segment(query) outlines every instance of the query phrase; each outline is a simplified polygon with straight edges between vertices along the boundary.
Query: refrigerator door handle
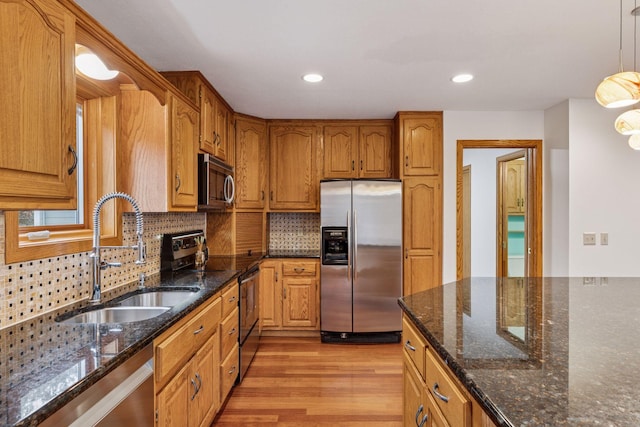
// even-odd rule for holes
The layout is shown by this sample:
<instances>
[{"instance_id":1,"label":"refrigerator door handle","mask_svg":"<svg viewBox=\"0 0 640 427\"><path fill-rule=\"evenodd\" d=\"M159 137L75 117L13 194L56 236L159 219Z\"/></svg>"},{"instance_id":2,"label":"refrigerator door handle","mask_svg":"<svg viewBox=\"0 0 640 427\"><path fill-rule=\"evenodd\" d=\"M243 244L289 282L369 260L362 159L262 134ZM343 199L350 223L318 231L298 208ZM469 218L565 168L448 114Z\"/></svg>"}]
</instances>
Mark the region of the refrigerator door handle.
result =
<instances>
[{"instance_id":1,"label":"refrigerator door handle","mask_svg":"<svg viewBox=\"0 0 640 427\"><path fill-rule=\"evenodd\" d=\"M352 240L350 236L351 229L350 218L351 214L349 210L347 210L347 280L350 281L351 279L351 264L352 260L351 253L351 248Z\"/></svg>"},{"instance_id":2,"label":"refrigerator door handle","mask_svg":"<svg viewBox=\"0 0 640 427\"><path fill-rule=\"evenodd\" d=\"M357 278L357 266L356 264L357 256L358 241L357 234L357 212L354 208L353 215L353 258L352 263L353 275L354 283Z\"/></svg>"}]
</instances>

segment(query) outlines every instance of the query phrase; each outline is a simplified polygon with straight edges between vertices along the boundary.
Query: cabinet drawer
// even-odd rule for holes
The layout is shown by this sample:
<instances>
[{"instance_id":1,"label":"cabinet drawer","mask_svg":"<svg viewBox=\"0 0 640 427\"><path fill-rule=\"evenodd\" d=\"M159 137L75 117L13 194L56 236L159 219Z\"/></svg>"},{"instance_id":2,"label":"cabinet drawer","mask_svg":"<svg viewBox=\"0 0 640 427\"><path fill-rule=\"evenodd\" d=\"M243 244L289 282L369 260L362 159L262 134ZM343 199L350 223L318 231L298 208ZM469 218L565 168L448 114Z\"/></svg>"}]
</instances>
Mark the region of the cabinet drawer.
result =
<instances>
[{"instance_id":1,"label":"cabinet drawer","mask_svg":"<svg viewBox=\"0 0 640 427\"><path fill-rule=\"evenodd\" d=\"M161 384L191 357L196 350L200 348L215 331L218 327L220 321L221 311L221 299L218 297L205 304L205 308L200 311L196 315L181 326L178 325L173 333L155 345L155 365L154 369L157 384Z\"/></svg>"},{"instance_id":2,"label":"cabinet drawer","mask_svg":"<svg viewBox=\"0 0 640 427\"><path fill-rule=\"evenodd\" d=\"M238 307L228 315L221 323L221 358L225 358L238 342L239 330L239 320Z\"/></svg>"},{"instance_id":3,"label":"cabinet drawer","mask_svg":"<svg viewBox=\"0 0 640 427\"><path fill-rule=\"evenodd\" d=\"M292 275L297 276L303 275L304 276L315 276L316 274L317 266L316 268L317 263L313 262L300 262L298 261L294 262L284 261L282 264L283 275L288 276Z\"/></svg>"},{"instance_id":4,"label":"cabinet drawer","mask_svg":"<svg viewBox=\"0 0 640 427\"><path fill-rule=\"evenodd\" d=\"M412 361L423 379L425 378L425 359L426 343L423 337L407 319L403 316L402 340L404 351Z\"/></svg>"},{"instance_id":5,"label":"cabinet drawer","mask_svg":"<svg viewBox=\"0 0 640 427\"><path fill-rule=\"evenodd\" d=\"M221 394L221 401L223 401L226 397L233 386L239 374L239 346L237 342L227 357L221 364L220 368L221 388L220 390Z\"/></svg>"},{"instance_id":6,"label":"cabinet drawer","mask_svg":"<svg viewBox=\"0 0 640 427\"><path fill-rule=\"evenodd\" d=\"M425 368L426 375L425 382L430 395L436 403L437 407L441 410L444 417L451 426L470 426L470 411L471 403L462 393L455 382L446 372L431 349L427 349L426 353Z\"/></svg>"},{"instance_id":7,"label":"cabinet drawer","mask_svg":"<svg viewBox=\"0 0 640 427\"><path fill-rule=\"evenodd\" d=\"M226 290L222 293L222 318L226 318L234 309L238 307L239 291L239 286L236 280L234 285L231 286Z\"/></svg>"}]
</instances>

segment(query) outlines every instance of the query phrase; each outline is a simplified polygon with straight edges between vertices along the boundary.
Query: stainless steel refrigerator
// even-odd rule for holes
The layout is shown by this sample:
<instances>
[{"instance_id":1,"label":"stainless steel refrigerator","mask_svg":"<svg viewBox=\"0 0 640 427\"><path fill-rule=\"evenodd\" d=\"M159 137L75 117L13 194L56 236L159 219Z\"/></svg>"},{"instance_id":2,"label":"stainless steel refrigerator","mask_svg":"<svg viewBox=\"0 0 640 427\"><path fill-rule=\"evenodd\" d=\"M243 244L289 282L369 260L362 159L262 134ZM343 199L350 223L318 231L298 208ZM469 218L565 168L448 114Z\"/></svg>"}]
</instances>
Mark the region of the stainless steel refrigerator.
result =
<instances>
[{"instance_id":1,"label":"stainless steel refrigerator","mask_svg":"<svg viewBox=\"0 0 640 427\"><path fill-rule=\"evenodd\" d=\"M321 208L320 212L321 220L321 336L323 342L380 342L399 341L401 328L401 311L396 300L402 296L402 186L400 180L323 180L320 185Z\"/></svg>"}]
</instances>

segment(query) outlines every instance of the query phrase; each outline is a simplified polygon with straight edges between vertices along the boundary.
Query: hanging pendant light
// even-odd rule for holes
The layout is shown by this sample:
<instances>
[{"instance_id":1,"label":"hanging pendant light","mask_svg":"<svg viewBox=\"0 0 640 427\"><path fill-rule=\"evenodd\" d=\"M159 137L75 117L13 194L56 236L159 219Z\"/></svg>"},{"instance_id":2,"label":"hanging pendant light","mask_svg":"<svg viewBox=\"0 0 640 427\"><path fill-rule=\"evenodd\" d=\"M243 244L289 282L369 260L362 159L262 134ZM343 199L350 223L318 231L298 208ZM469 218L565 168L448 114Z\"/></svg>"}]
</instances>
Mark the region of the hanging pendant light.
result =
<instances>
[{"instance_id":1,"label":"hanging pendant light","mask_svg":"<svg viewBox=\"0 0 640 427\"><path fill-rule=\"evenodd\" d=\"M635 150L640 150L640 134L637 134L633 135L629 138L628 143L631 148Z\"/></svg>"},{"instance_id":2,"label":"hanging pendant light","mask_svg":"<svg viewBox=\"0 0 640 427\"><path fill-rule=\"evenodd\" d=\"M631 135L640 134L640 109L633 109L625 112L618 116L614 124L616 130L623 135Z\"/></svg>"},{"instance_id":3,"label":"hanging pendant light","mask_svg":"<svg viewBox=\"0 0 640 427\"><path fill-rule=\"evenodd\" d=\"M619 72L613 75L606 77L598 86L595 93L595 97L598 103L607 108L616 108L628 106L640 102L640 73L634 72L624 72L623 67L622 42L622 0L620 0L620 27L619 50Z\"/></svg>"}]
</instances>

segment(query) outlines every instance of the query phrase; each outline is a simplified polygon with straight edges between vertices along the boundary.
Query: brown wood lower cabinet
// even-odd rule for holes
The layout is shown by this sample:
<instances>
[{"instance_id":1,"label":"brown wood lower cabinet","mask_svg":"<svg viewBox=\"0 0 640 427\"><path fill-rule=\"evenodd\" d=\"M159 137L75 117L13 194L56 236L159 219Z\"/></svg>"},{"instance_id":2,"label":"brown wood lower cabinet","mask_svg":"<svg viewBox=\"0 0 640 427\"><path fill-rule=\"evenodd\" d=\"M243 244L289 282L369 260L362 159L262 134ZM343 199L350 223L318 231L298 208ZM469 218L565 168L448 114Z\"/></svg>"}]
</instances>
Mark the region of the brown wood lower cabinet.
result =
<instances>
[{"instance_id":1,"label":"brown wood lower cabinet","mask_svg":"<svg viewBox=\"0 0 640 427\"><path fill-rule=\"evenodd\" d=\"M319 302L319 260L309 259L269 259L262 262L260 276L260 315L262 330L319 330L318 306Z\"/></svg>"},{"instance_id":2,"label":"brown wood lower cabinet","mask_svg":"<svg viewBox=\"0 0 640 427\"><path fill-rule=\"evenodd\" d=\"M449 369L440 359L409 320L405 317L403 321L403 414L403 426L408 427L496 427L493 423L454 376Z\"/></svg>"},{"instance_id":3,"label":"brown wood lower cabinet","mask_svg":"<svg viewBox=\"0 0 640 427\"><path fill-rule=\"evenodd\" d=\"M210 425L220 407L224 381L221 377L220 363L221 345L221 322L223 309L226 305L221 294L216 294L204 303L196 310L178 322L154 341L154 378L156 425L163 426L197 427ZM237 282L232 282L226 289L237 289ZM222 295L229 297L229 293L223 291ZM237 308L230 315L237 314ZM222 396L226 397L228 390Z\"/></svg>"}]
</instances>

